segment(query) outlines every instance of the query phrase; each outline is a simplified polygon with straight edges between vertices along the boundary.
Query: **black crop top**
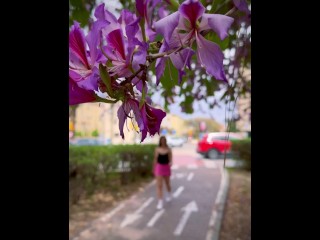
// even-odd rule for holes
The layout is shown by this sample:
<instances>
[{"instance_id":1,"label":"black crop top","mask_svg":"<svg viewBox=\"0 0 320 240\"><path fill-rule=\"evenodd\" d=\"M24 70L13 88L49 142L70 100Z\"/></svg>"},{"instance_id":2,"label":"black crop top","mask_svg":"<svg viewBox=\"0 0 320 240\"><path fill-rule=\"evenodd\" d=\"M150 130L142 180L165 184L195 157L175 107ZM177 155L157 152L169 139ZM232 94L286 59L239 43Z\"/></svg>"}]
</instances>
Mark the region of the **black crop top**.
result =
<instances>
[{"instance_id":1,"label":"black crop top","mask_svg":"<svg viewBox=\"0 0 320 240\"><path fill-rule=\"evenodd\" d=\"M168 153L164 154L162 154L158 153L158 158L157 162L160 164L168 164L169 162L169 155Z\"/></svg>"}]
</instances>

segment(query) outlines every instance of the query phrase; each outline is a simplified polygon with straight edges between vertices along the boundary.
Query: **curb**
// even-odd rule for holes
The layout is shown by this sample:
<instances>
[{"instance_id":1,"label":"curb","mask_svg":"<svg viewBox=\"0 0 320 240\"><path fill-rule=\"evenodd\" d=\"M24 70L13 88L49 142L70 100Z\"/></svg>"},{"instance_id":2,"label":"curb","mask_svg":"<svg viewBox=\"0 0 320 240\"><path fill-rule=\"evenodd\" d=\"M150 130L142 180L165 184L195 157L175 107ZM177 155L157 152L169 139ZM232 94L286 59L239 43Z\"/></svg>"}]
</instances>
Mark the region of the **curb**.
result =
<instances>
[{"instance_id":1,"label":"curb","mask_svg":"<svg viewBox=\"0 0 320 240\"><path fill-rule=\"evenodd\" d=\"M223 217L224 209L228 191L229 189L229 175L228 171L224 169L224 170L220 172L222 173L222 177L220 186L216 200L214 206L210 220L209 225L209 229L207 233L206 240L219 240L219 237L221 225Z\"/></svg>"}]
</instances>

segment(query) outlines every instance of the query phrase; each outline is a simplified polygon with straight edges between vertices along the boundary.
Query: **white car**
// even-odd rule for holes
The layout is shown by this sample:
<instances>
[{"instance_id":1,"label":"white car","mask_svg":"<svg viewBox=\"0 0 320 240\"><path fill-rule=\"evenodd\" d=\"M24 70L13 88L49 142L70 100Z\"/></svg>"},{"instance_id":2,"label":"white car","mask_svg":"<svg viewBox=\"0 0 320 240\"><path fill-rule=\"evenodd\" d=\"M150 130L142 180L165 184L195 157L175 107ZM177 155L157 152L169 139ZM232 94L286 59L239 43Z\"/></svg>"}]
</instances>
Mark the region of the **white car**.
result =
<instances>
[{"instance_id":1,"label":"white car","mask_svg":"<svg viewBox=\"0 0 320 240\"><path fill-rule=\"evenodd\" d=\"M183 138L175 136L166 136L168 146L171 147L182 147L185 142L185 140Z\"/></svg>"}]
</instances>

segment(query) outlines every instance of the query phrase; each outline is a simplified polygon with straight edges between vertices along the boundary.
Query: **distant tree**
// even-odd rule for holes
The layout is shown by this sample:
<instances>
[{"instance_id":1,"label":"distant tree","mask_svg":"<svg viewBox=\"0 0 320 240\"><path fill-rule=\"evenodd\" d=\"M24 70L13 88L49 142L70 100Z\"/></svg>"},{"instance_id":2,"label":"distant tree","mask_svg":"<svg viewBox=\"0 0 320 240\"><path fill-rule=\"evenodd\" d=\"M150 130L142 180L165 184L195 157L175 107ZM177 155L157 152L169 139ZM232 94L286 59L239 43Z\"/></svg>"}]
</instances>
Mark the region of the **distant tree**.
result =
<instances>
[{"instance_id":1,"label":"distant tree","mask_svg":"<svg viewBox=\"0 0 320 240\"><path fill-rule=\"evenodd\" d=\"M75 136L76 137L80 137L84 135L83 133L79 131L75 131L74 137Z\"/></svg>"},{"instance_id":2,"label":"distant tree","mask_svg":"<svg viewBox=\"0 0 320 240\"><path fill-rule=\"evenodd\" d=\"M99 134L98 130L94 130L91 135L94 137L98 137L99 135Z\"/></svg>"},{"instance_id":3,"label":"distant tree","mask_svg":"<svg viewBox=\"0 0 320 240\"><path fill-rule=\"evenodd\" d=\"M230 121L229 124L229 131L232 132L239 132L239 131L236 126L236 122L234 121Z\"/></svg>"}]
</instances>

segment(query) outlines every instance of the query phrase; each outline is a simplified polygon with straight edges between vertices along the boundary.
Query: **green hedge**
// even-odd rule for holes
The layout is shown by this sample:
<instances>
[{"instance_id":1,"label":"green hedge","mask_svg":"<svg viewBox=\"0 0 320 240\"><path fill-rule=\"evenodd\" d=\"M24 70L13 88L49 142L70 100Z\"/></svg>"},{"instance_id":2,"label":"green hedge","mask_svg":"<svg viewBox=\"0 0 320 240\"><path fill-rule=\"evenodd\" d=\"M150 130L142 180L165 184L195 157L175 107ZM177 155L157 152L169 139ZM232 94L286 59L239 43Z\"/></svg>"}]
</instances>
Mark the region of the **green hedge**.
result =
<instances>
[{"instance_id":1,"label":"green hedge","mask_svg":"<svg viewBox=\"0 0 320 240\"><path fill-rule=\"evenodd\" d=\"M251 138L246 138L248 139L240 140L232 140L232 152L235 159L242 160L244 161L245 165L244 167L249 170L251 170Z\"/></svg>"},{"instance_id":2,"label":"green hedge","mask_svg":"<svg viewBox=\"0 0 320 240\"><path fill-rule=\"evenodd\" d=\"M107 146L69 146L69 196L70 204L77 203L82 196L89 195L98 190L104 189L110 191L117 191L121 186L140 179L152 176L152 172L154 152L156 145L109 145ZM119 170L119 165L122 166Z\"/></svg>"}]
</instances>

